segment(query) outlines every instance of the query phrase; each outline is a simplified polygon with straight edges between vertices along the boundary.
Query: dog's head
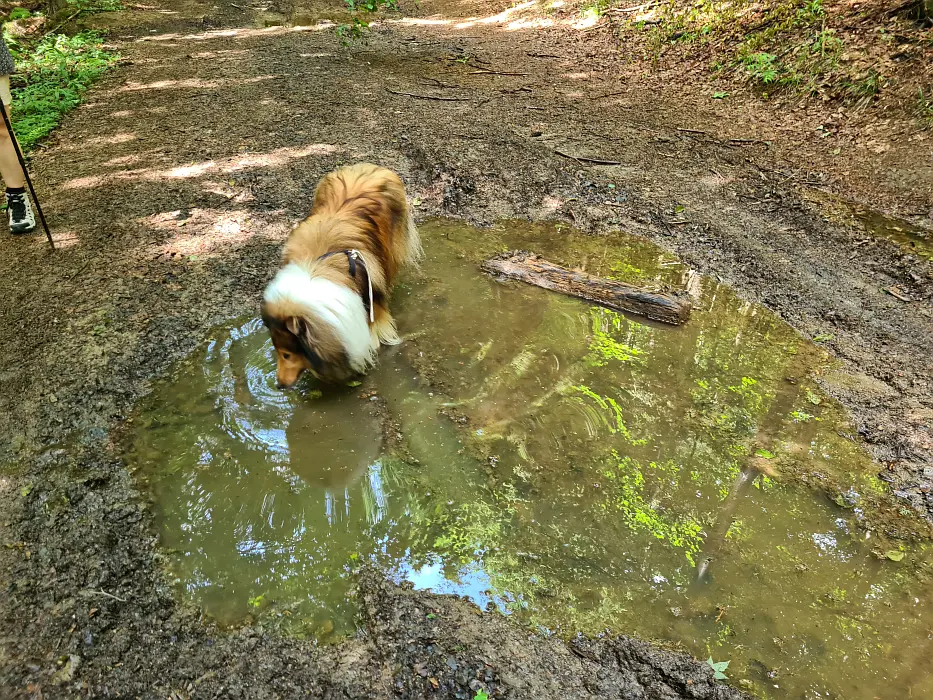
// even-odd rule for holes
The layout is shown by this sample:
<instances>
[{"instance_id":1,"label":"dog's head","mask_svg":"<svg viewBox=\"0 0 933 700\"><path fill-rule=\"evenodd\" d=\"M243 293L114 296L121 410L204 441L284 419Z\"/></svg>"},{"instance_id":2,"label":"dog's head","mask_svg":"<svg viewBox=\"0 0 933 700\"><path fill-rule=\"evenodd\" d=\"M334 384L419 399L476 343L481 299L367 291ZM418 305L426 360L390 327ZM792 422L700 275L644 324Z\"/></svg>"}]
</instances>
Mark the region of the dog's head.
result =
<instances>
[{"instance_id":1,"label":"dog's head","mask_svg":"<svg viewBox=\"0 0 933 700\"><path fill-rule=\"evenodd\" d=\"M288 315L283 318L276 315L269 305L262 303L262 319L270 333L276 353L277 368L276 373L277 386L282 389L292 388L304 372L308 371L323 382L338 384L346 382L358 374L350 365L348 356L342 344L328 325L312 317L300 315Z\"/></svg>"}]
</instances>

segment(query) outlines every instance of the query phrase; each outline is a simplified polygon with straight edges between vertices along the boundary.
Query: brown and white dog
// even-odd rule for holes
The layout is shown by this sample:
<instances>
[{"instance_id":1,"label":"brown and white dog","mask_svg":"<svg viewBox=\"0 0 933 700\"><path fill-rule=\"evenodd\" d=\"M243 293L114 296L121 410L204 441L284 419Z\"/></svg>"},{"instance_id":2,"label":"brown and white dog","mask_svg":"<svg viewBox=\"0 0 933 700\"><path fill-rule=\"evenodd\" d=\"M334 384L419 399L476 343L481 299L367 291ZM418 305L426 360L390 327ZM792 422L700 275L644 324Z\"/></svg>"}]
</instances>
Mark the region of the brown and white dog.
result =
<instances>
[{"instance_id":1,"label":"brown and white dog","mask_svg":"<svg viewBox=\"0 0 933 700\"><path fill-rule=\"evenodd\" d=\"M285 244L281 269L265 290L261 310L264 323L270 331L277 356L277 383L280 388L292 387L306 369L324 382L339 383L366 372L374 364L379 344L397 344L399 340L394 321L388 309L389 294L397 272L406 264L414 263L421 254L420 239L407 203L404 186L399 177L388 169L370 164L356 164L331 172L320 181L315 192L311 215L296 227Z\"/></svg>"}]
</instances>

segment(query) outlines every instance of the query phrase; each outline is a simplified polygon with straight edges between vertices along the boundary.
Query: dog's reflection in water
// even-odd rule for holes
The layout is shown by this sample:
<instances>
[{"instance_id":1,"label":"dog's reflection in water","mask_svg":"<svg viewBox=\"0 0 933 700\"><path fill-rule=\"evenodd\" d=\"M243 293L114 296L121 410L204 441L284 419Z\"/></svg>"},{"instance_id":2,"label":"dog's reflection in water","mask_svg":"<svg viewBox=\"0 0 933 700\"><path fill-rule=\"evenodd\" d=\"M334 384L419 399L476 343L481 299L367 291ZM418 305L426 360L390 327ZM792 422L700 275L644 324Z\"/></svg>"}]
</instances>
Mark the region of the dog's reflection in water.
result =
<instances>
[{"instance_id":1,"label":"dog's reflection in water","mask_svg":"<svg viewBox=\"0 0 933 700\"><path fill-rule=\"evenodd\" d=\"M322 398L300 401L286 430L291 471L309 486L331 491L343 489L353 484L380 456L382 445L382 423L372 403L359 398L355 392L326 393Z\"/></svg>"}]
</instances>

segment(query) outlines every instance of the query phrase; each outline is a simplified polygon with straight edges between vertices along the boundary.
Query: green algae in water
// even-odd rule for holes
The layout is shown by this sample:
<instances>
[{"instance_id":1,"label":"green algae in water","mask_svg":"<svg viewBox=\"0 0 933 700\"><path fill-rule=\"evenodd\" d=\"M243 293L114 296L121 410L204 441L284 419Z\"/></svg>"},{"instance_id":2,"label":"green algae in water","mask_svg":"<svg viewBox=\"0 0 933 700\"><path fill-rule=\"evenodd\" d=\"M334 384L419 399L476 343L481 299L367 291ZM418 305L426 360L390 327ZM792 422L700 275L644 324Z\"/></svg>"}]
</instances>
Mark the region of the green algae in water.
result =
<instances>
[{"instance_id":1,"label":"green algae in water","mask_svg":"<svg viewBox=\"0 0 933 700\"><path fill-rule=\"evenodd\" d=\"M369 561L420 587L468 595L482 606L490 602L537 630L566 635L610 629L679 643L699 657L730 661L729 676L749 683L766 697L921 697L933 681L923 661L929 656L930 554L923 539L906 546L903 561L884 560L884 552L902 549L875 533L869 514L887 498L864 452L848 438L844 417L809 379L824 366L823 356L774 316L689 272L655 246L627 236L592 238L559 227L510 224L484 231L441 220L423 226L427 256L421 271L400 286L394 303L406 344L383 352L380 366L361 387L284 394L274 389L274 363L266 334L255 319L218 333L205 350L155 391L139 419L129 452L155 496L162 537L181 588L221 623L235 625L256 618L294 634L336 638L353 630L352 569ZM640 284L685 285L699 297L691 322L680 328L662 327L527 286L494 282L477 271L480 259L512 247L530 249L558 263Z\"/></svg>"}]
</instances>

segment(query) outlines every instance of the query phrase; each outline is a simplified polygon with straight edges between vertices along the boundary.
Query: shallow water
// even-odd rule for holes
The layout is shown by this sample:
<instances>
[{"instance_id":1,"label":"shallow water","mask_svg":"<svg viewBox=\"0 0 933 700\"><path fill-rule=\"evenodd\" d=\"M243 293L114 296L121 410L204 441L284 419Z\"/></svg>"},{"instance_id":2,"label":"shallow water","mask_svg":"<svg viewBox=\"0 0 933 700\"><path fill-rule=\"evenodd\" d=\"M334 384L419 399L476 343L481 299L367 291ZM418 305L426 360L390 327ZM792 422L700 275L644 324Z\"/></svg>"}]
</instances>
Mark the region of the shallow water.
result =
<instances>
[{"instance_id":1,"label":"shallow water","mask_svg":"<svg viewBox=\"0 0 933 700\"><path fill-rule=\"evenodd\" d=\"M891 240L917 255L924 258L933 259L933 238L929 232L905 222L886 217L878 212L869 209L853 206L853 215L864 227L866 232L874 236L886 238Z\"/></svg>"},{"instance_id":2,"label":"shallow water","mask_svg":"<svg viewBox=\"0 0 933 700\"><path fill-rule=\"evenodd\" d=\"M427 255L421 270L399 286L394 304L405 344L384 351L379 368L359 387L320 391L310 380L290 395L275 391L271 345L256 319L223 330L154 392L136 420L128 455L155 497L161 533L180 587L223 625L237 625L258 618L291 634L331 639L353 631L352 569L367 560L420 587L468 595L482 606L494 605L546 634L598 633L606 628L679 643L697 656L730 661L727 676L769 698L932 697L930 556L925 544L884 543L864 518L868 501L886 492L840 413L811 380L826 364L819 351L766 311L736 298L727 288L694 275L651 244L629 237L588 238L562 227L509 223L488 231L436 220L422 227ZM635 283L684 286L698 297L692 320L680 329L649 323L528 286L492 281L475 264L497 251L528 248L556 262Z\"/></svg>"}]
</instances>

